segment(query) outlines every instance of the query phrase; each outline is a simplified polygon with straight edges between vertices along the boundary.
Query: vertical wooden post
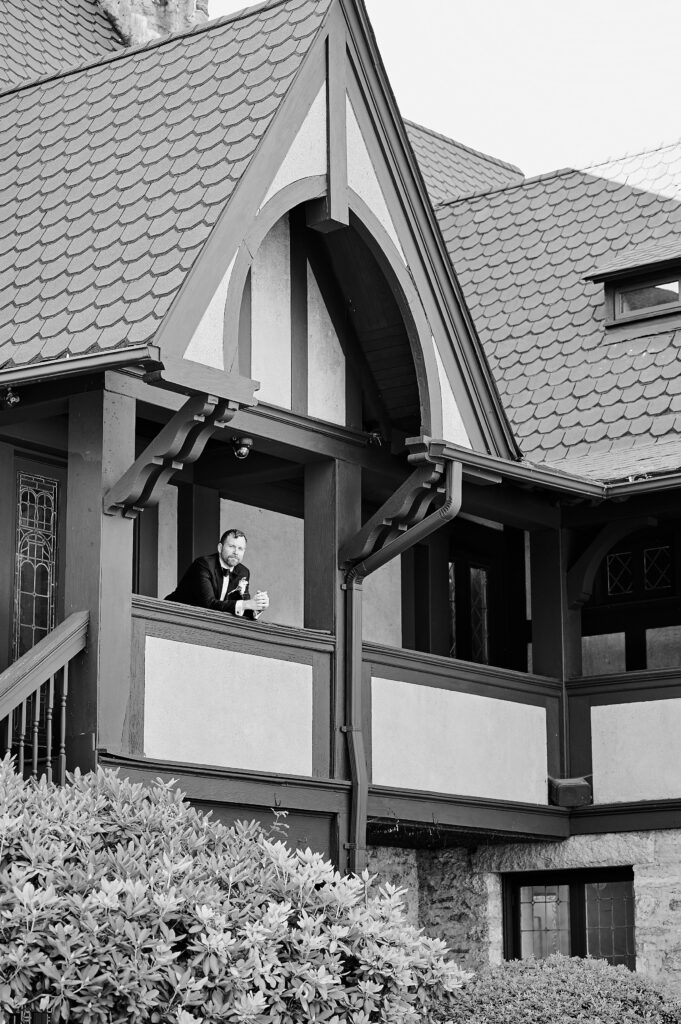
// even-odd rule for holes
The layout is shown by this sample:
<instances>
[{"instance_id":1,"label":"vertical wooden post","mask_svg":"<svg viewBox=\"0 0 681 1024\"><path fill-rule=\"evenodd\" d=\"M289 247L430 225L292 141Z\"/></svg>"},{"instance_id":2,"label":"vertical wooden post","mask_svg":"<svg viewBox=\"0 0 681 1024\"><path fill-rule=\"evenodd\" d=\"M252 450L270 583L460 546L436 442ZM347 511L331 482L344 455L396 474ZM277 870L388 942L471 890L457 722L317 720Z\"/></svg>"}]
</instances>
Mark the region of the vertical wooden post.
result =
<instances>
[{"instance_id":1,"label":"vertical wooden post","mask_svg":"<svg viewBox=\"0 0 681 1024\"><path fill-rule=\"evenodd\" d=\"M15 548L15 542L12 531L15 497L15 485L13 451L10 445L0 444L0 485L2 489L3 499L0 503L0 550L6 553L5 557L4 570L0 575L0 673L8 666L11 646L13 579L14 573L14 560L11 554Z\"/></svg>"},{"instance_id":2,"label":"vertical wooden post","mask_svg":"<svg viewBox=\"0 0 681 1024\"><path fill-rule=\"evenodd\" d=\"M195 558L216 551L220 535L220 503L219 492L209 487L184 483L178 486L178 581Z\"/></svg>"},{"instance_id":3,"label":"vertical wooden post","mask_svg":"<svg viewBox=\"0 0 681 1024\"><path fill-rule=\"evenodd\" d=\"M533 671L538 674L551 676L564 682L581 674L581 610L569 608L567 596L567 573L571 551L571 536L567 530L540 530L532 532L530 540L531 572L532 656ZM560 760L560 774L564 777L569 774L568 757L568 722L565 687L563 689L561 716L562 722ZM555 770L556 765L549 765L549 771Z\"/></svg>"},{"instance_id":4,"label":"vertical wooden post","mask_svg":"<svg viewBox=\"0 0 681 1024\"><path fill-rule=\"evenodd\" d=\"M348 778L346 742L341 727L345 721L345 604L341 587L344 577L338 566L338 552L343 543L357 531L361 524L361 467L336 460L326 460L306 465L304 483L304 625L309 628L326 629L334 632L337 640L335 652L331 701L333 740L331 747L331 776L338 778ZM343 844L349 837L340 835L339 865L343 858Z\"/></svg>"},{"instance_id":5,"label":"vertical wooden post","mask_svg":"<svg viewBox=\"0 0 681 1024\"><path fill-rule=\"evenodd\" d=\"M106 390L75 395L69 402L69 434L65 576L65 615L87 608L90 614L87 650L73 664L70 679L71 692L67 728L67 768L78 766L87 771L96 765L96 746L121 751L123 741L123 726L130 685L131 604L133 521L120 516L103 515L102 496L134 461L135 400Z\"/></svg>"}]
</instances>

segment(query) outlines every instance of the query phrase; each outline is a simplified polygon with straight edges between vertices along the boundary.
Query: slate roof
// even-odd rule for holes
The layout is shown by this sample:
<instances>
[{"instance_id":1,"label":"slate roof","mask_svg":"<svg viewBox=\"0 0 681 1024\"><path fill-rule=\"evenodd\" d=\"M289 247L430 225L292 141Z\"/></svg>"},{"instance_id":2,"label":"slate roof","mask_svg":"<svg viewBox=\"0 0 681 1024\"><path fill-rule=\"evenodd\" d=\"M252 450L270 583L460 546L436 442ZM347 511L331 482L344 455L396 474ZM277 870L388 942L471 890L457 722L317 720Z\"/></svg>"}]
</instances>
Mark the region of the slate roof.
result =
<instances>
[{"instance_id":1,"label":"slate roof","mask_svg":"<svg viewBox=\"0 0 681 1024\"><path fill-rule=\"evenodd\" d=\"M407 133L421 170L433 207L452 199L478 192L486 191L523 180L523 173L518 167L465 146L454 140L415 123L405 120Z\"/></svg>"},{"instance_id":2,"label":"slate roof","mask_svg":"<svg viewBox=\"0 0 681 1024\"><path fill-rule=\"evenodd\" d=\"M603 329L603 285L583 280L599 263L632 247L674 241L681 229L681 201L585 172L565 170L485 195L452 202L437 211L445 240L517 439L525 457L584 475L588 467L602 480L668 471L671 463L681 464L681 331L642 321L636 337Z\"/></svg>"},{"instance_id":3,"label":"slate roof","mask_svg":"<svg viewBox=\"0 0 681 1024\"><path fill-rule=\"evenodd\" d=\"M587 173L662 196L681 200L681 140L660 145L655 149L605 160L584 169Z\"/></svg>"},{"instance_id":4,"label":"slate roof","mask_svg":"<svg viewBox=\"0 0 681 1024\"><path fill-rule=\"evenodd\" d=\"M2 0L2 34L0 38L0 89L5 89L23 81L31 80L92 61L96 57L118 50L123 46L123 42L106 14L91 0L45 0L41 3L34 0Z\"/></svg>"},{"instance_id":5,"label":"slate roof","mask_svg":"<svg viewBox=\"0 0 681 1024\"><path fill-rule=\"evenodd\" d=\"M0 95L0 138L13 140L0 157L0 367L142 344L151 340L223 208L234 192L283 97L296 74L329 5L329 0L278 0L114 56L94 65Z\"/></svg>"}]
</instances>

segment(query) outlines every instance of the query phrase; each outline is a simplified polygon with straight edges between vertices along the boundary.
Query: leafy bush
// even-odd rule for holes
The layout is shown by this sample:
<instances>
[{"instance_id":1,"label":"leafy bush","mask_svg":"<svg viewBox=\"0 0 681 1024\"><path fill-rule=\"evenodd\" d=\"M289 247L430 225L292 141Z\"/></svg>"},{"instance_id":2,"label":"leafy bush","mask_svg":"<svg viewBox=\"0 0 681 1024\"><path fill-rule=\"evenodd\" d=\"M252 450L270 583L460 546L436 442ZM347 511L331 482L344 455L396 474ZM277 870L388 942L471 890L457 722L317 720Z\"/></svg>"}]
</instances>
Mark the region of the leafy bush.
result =
<instances>
[{"instance_id":1,"label":"leafy bush","mask_svg":"<svg viewBox=\"0 0 681 1024\"><path fill-rule=\"evenodd\" d=\"M575 1021L593 1024L678 1024L681 1020L681 1004L643 977L621 966L614 967L602 960L571 958L555 955L546 959L513 961L481 973L466 983L450 1013L453 1024L550 1024Z\"/></svg>"},{"instance_id":2,"label":"leafy bush","mask_svg":"<svg viewBox=\"0 0 681 1024\"><path fill-rule=\"evenodd\" d=\"M320 855L307 851L293 853L254 823L226 829L188 806L170 785L137 786L109 771L73 777L65 788L22 782L6 759L0 768L0 1024L22 1006L51 1011L55 1020L100 1024L251 1022L351 1024L422 1022L442 1019L466 975L446 959L444 944L427 938L404 922L399 893L392 887L376 892L369 877L341 877Z\"/></svg>"}]
</instances>

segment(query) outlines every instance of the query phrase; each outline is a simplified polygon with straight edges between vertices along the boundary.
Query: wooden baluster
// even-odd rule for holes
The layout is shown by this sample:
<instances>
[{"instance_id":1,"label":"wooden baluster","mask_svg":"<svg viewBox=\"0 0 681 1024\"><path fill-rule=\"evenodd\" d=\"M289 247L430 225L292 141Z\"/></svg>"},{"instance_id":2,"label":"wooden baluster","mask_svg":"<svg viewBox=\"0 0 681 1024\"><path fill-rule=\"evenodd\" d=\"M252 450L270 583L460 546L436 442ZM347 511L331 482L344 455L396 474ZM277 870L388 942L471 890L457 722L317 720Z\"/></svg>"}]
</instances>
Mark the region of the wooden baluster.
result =
<instances>
[{"instance_id":1,"label":"wooden baluster","mask_svg":"<svg viewBox=\"0 0 681 1024\"><path fill-rule=\"evenodd\" d=\"M32 748L32 767L31 774L32 778L37 779L38 773L38 742L41 696L42 684L33 694Z\"/></svg>"},{"instance_id":2,"label":"wooden baluster","mask_svg":"<svg viewBox=\"0 0 681 1024\"><path fill-rule=\"evenodd\" d=\"M54 675L49 677L47 692L46 717L46 774L48 783L53 782L52 747L52 732L53 718L54 696Z\"/></svg>"},{"instance_id":3,"label":"wooden baluster","mask_svg":"<svg viewBox=\"0 0 681 1024\"><path fill-rule=\"evenodd\" d=\"M5 756L11 752L12 740L12 723L13 713L11 713L2 721L1 725L4 738L3 745L3 756Z\"/></svg>"},{"instance_id":4,"label":"wooden baluster","mask_svg":"<svg viewBox=\"0 0 681 1024\"><path fill-rule=\"evenodd\" d=\"M25 751L26 720L27 716L26 700L21 702L20 713L20 722L18 740L18 773L23 776L24 771Z\"/></svg>"},{"instance_id":5,"label":"wooden baluster","mask_svg":"<svg viewBox=\"0 0 681 1024\"><path fill-rule=\"evenodd\" d=\"M57 783L61 785L65 784L66 766L66 753L65 749L66 745L66 704L68 693L68 664L63 667L62 674L62 683L60 701L60 733L57 776Z\"/></svg>"}]
</instances>

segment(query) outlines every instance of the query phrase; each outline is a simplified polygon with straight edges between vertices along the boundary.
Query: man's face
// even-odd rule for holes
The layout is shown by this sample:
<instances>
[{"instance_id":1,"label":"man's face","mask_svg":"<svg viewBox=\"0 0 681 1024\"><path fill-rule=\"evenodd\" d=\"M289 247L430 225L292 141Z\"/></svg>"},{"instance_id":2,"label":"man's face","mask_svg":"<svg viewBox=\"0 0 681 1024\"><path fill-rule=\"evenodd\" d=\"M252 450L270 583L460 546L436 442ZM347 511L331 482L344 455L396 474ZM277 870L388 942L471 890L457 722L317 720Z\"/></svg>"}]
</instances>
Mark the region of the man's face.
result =
<instances>
[{"instance_id":1,"label":"man's face","mask_svg":"<svg viewBox=\"0 0 681 1024\"><path fill-rule=\"evenodd\" d=\"M246 542L244 537L236 537L229 535L225 538L224 543L218 545L218 551L224 563L230 567L233 567L242 561L245 553Z\"/></svg>"}]
</instances>

